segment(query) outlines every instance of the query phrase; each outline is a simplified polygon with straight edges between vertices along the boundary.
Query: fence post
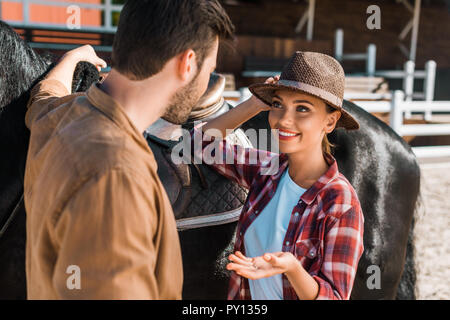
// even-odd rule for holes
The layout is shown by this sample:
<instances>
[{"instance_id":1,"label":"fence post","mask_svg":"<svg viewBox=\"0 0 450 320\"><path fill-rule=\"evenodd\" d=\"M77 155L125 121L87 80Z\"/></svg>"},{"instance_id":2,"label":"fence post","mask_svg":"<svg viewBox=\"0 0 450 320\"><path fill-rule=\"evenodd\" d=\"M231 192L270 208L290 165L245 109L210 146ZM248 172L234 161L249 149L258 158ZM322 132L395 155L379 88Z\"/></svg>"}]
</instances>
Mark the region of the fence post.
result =
<instances>
[{"instance_id":1,"label":"fence post","mask_svg":"<svg viewBox=\"0 0 450 320\"><path fill-rule=\"evenodd\" d=\"M369 44L367 48L366 73L367 71L368 76L374 76L376 67L376 45L374 44Z\"/></svg>"},{"instance_id":2,"label":"fence post","mask_svg":"<svg viewBox=\"0 0 450 320\"><path fill-rule=\"evenodd\" d=\"M105 27L108 31L109 30L112 28L112 15L111 4L111 0L106 0L104 1L104 5Z\"/></svg>"},{"instance_id":3,"label":"fence post","mask_svg":"<svg viewBox=\"0 0 450 320\"><path fill-rule=\"evenodd\" d=\"M336 60L341 61L342 61L343 51L343 40L344 42L343 36L344 38L343 30L341 29L337 29L335 35L335 56Z\"/></svg>"},{"instance_id":4,"label":"fence post","mask_svg":"<svg viewBox=\"0 0 450 320\"><path fill-rule=\"evenodd\" d=\"M409 60L405 63L404 68L404 73L405 73L403 81L403 87L405 99L405 101L412 101L413 96L414 82L414 74L415 64L413 61ZM408 109L405 113L405 118L409 119L410 117L411 119L411 113Z\"/></svg>"},{"instance_id":5,"label":"fence post","mask_svg":"<svg viewBox=\"0 0 450 320\"><path fill-rule=\"evenodd\" d=\"M307 31L307 40L310 41L312 40L313 36L314 19L315 7L315 1L317 0L309 0L308 14Z\"/></svg>"},{"instance_id":6,"label":"fence post","mask_svg":"<svg viewBox=\"0 0 450 320\"><path fill-rule=\"evenodd\" d=\"M413 24L411 34L411 41L409 59L413 61L417 60L416 59L417 42L419 27L420 14L421 6L421 0L415 0L414 3L413 20Z\"/></svg>"},{"instance_id":7,"label":"fence post","mask_svg":"<svg viewBox=\"0 0 450 320\"><path fill-rule=\"evenodd\" d=\"M30 21L29 3L29 1L27 0L23 0L22 2L23 20L25 26L29 26L28 25Z\"/></svg>"},{"instance_id":8,"label":"fence post","mask_svg":"<svg viewBox=\"0 0 450 320\"><path fill-rule=\"evenodd\" d=\"M402 104L404 103L404 95L403 91L399 90L395 90L393 93L391 101L390 122L390 126L395 132L401 136L402 135L401 130L403 123L403 108Z\"/></svg>"},{"instance_id":9,"label":"fence post","mask_svg":"<svg viewBox=\"0 0 450 320\"><path fill-rule=\"evenodd\" d=\"M426 75L424 81L424 90L425 100L426 102L430 102L434 100L435 79L436 75L436 62L432 60L429 60L425 65L425 69ZM430 110L426 110L424 114L424 119L429 121L430 119L431 121L432 111ZM427 103L427 109L431 108L430 107Z\"/></svg>"}]
</instances>

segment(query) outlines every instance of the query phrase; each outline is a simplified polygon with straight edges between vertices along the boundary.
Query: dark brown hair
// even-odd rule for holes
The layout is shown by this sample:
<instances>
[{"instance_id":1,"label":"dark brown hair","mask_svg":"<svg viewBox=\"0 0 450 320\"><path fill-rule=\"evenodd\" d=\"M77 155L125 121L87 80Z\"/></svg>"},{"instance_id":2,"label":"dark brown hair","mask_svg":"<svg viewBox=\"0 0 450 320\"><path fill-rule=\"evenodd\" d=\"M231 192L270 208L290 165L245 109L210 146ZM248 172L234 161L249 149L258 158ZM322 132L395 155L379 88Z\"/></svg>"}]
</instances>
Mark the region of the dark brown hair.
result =
<instances>
[{"instance_id":1,"label":"dark brown hair","mask_svg":"<svg viewBox=\"0 0 450 320\"><path fill-rule=\"evenodd\" d=\"M204 59L210 51L217 36L221 39L233 39L234 27L225 11L217 0L130 0L125 3L121 13L117 32L114 39L112 57L112 67L132 80L142 80L160 72L163 68L167 61L186 50L191 49L195 51L197 59L198 71L202 67Z\"/></svg>"}]
</instances>

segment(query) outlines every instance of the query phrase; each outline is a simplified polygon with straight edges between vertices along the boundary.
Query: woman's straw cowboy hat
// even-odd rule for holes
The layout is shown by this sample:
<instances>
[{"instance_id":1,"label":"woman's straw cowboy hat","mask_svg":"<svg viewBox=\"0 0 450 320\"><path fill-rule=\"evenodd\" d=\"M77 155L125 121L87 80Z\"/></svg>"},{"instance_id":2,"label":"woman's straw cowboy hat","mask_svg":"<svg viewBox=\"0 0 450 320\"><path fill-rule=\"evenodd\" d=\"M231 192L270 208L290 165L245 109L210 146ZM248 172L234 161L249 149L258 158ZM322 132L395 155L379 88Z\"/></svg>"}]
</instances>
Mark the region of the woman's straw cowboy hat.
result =
<instances>
[{"instance_id":1,"label":"woman's straw cowboy hat","mask_svg":"<svg viewBox=\"0 0 450 320\"><path fill-rule=\"evenodd\" d=\"M345 80L345 75L342 66L332 57L324 54L313 52L304 52L296 51L282 70L279 81L269 84L254 84L249 86L249 90L258 98L268 105L272 105L272 98L276 90L285 89L296 91L312 95L323 100L327 104L341 112L341 116L335 127L342 127L348 130L355 130L359 128L358 122L346 111L342 108Z\"/></svg>"}]
</instances>

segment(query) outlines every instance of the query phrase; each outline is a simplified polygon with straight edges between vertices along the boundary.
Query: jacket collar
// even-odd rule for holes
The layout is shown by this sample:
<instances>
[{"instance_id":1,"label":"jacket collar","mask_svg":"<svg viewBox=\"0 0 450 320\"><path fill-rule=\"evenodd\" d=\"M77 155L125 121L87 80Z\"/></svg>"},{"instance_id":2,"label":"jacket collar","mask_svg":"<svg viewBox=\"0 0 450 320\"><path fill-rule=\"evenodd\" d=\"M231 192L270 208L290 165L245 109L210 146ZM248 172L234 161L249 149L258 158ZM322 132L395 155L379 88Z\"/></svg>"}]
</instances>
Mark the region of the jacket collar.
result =
<instances>
[{"instance_id":1,"label":"jacket collar","mask_svg":"<svg viewBox=\"0 0 450 320\"><path fill-rule=\"evenodd\" d=\"M117 102L110 96L99 88L97 83L93 83L86 93L86 96L93 106L99 110L115 123L119 127L126 132L143 148L151 153L148 145L143 135L136 127L132 122L118 102Z\"/></svg>"},{"instance_id":2,"label":"jacket collar","mask_svg":"<svg viewBox=\"0 0 450 320\"><path fill-rule=\"evenodd\" d=\"M304 192L300 199L308 205L312 203L322 188L330 182L339 176L339 172L336 160L332 155L325 154L325 158L329 166L328 170L308 189ZM271 176L275 183L277 183L283 173L288 167L288 158L287 154L282 153L280 156L280 164L279 169L277 173Z\"/></svg>"}]
</instances>

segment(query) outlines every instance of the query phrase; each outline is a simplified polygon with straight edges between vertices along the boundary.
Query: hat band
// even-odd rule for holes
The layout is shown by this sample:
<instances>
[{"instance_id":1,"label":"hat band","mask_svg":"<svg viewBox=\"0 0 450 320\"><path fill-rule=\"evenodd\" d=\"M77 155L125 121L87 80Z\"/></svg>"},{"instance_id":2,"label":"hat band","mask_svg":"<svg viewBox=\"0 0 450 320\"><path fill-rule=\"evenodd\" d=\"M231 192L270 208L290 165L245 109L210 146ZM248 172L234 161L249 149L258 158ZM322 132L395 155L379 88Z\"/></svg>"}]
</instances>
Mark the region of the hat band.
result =
<instances>
[{"instance_id":1,"label":"hat band","mask_svg":"<svg viewBox=\"0 0 450 320\"><path fill-rule=\"evenodd\" d=\"M342 99L334 95L329 92L322 89L305 83L289 80L280 79L277 83L278 84L284 85L297 88L303 91L308 92L323 99L324 99L338 107L342 107Z\"/></svg>"}]
</instances>

